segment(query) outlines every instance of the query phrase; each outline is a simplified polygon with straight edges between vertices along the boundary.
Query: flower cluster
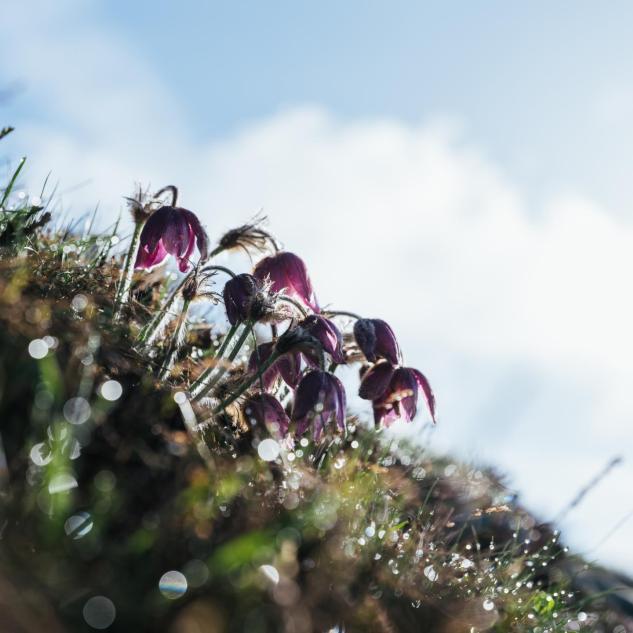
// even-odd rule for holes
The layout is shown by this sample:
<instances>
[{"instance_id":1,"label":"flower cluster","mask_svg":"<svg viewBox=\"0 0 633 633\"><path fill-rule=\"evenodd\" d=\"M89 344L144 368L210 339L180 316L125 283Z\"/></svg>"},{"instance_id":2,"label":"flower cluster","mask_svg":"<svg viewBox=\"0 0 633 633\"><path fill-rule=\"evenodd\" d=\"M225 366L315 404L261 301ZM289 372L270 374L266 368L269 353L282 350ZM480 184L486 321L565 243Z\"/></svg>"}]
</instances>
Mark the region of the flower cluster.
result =
<instances>
[{"instance_id":1,"label":"flower cluster","mask_svg":"<svg viewBox=\"0 0 633 633\"><path fill-rule=\"evenodd\" d=\"M182 340L187 308L197 293L188 291L206 271L225 271L229 276L221 293L230 327L211 364L191 385L190 392L195 401L211 402L213 415L225 414L238 405L244 419L251 425L259 425L279 438L292 432L300 436L310 430L315 441L326 435L346 431L346 393L342 382L336 375L337 368L350 362L341 330L335 321L338 316L354 316L353 339L366 360L361 371L360 397L372 401L376 426L389 426L398 418L409 422L416 416L419 394L423 395L435 422L435 400L427 379L416 369L402 366L402 352L393 331L384 320L358 317L347 312L324 311L320 308L305 262L292 252L278 250L276 242L264 231L248 224L248 233L258 239L237 239L246 229L236 229L221 238L216 249L209 255L207 235L194 212L175 206L175 198L170 206L163 206L148 214L141 231L135 267L148 270L161 263L170 255L175 257L182 272L187 272L195 245L200 253L199 263L168 298L165 307L143 328L141 340L152 342L159 322L164 326L179 293L184 297L184 309L178 320L177 334ZM235 246L260 253L268 243L275 251L257 262L251 272L236 274L224 267L207 264L212 255ZM242 347L255 340L244 372L225 380L226 371ZM173 340L161 376L168 377L177 354L177 341Z\"/></svg>"}]
</instances>

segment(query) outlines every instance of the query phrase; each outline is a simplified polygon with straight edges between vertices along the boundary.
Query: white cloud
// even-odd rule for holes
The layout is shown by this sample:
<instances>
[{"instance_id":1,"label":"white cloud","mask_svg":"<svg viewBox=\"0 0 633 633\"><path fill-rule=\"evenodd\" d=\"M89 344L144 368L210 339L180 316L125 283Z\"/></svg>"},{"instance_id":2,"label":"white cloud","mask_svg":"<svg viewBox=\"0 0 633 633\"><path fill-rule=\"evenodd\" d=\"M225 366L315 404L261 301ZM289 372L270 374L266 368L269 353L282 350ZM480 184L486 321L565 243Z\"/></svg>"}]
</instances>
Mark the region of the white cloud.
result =
<instances>
[{"instance_id":1,"label":"white cloud","mask_svg":"<svg viewBox=\"0 0 633 633\"><path fill-rule=\"evenodd\" d=\"M263 208L280 238L307 260L321 301L389 320L401 338L408 362L428 373L438 394L442 419L433 440L437 447L504 466L532 505L550 519L615 452L631 458L633 401L630 397L633 305L628 286L633 263L633 228L593 202L568 191L529 206L524 192L467 137L455 121L439 120L412 127L387 119L343 123L317 107L296 108L249 125L223 142L194 141L180 121L178 103L128 45L102 32L87 13L80 11L81 35L56 13L52 16L62 33L37 24L37 49L9 35L20 30L20 23L0 27L0 41L14 48L11 70L30 79L32 95L50 98L53 121L18 120L17 142L32 156L31 181L37 184L51 167L64 188L89 179L91 183L70 197L76 213L101 202L103 216L115 215L135 180L179 184L183 204L200 213L214 235ZM626 512L633 472L629 463L618 470L566 522L572 542L587 550ZM630 522L596 552L605 562L633 569ZM44 54L51 64L41 65Z\"/></svg>"}]
</instances>

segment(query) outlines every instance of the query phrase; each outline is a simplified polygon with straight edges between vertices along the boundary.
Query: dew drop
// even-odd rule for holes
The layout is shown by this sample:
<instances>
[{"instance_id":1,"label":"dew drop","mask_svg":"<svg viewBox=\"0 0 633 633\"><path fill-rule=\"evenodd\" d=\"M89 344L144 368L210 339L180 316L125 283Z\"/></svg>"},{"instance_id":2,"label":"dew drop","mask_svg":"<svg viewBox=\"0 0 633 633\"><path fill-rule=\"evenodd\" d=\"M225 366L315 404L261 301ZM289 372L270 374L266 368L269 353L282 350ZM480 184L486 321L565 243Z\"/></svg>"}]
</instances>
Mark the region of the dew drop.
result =
<instances>
[{"instance_id":1,"label":"dew drop","mask_svg":"<svg viewBox=\"0 0 633 633\"><path fill-rule=\"evenodd\" d=\"M160 592L167 598L171 600L177 599L183 596L187 590L187 581L185 575L178 571L173 570L167 572L160 578L159 587Z\"/></svg>"}]
</instances>

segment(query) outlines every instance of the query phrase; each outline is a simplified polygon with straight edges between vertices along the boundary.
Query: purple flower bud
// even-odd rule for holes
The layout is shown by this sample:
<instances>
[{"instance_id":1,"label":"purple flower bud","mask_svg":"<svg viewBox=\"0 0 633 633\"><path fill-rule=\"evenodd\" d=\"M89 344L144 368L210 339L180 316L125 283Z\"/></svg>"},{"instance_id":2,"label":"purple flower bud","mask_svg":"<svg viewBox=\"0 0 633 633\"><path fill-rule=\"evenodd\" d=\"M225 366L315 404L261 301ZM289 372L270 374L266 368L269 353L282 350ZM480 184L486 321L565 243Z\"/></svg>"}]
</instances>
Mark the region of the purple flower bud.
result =
<instances>
[{"instance_id":1,"label":"purple flower bud","mask_svg":"<svg viewBox=\"0 0 633 633\"><path fill-rule=\"evenodd\" d=\"M202 261L206 260L208 253L208 237L194 212L179 207L163 206L150 215L141 232L140 239L140 246L135 264L135 268L149 270L163 262L168 255L174 256L177 260L181 272L186 272L189 266L194 247L198 247Z\"/></svg>"},{"instance_id":2,"label":"purple flower bud","mask_svg":"<svg viewBox=\"0 0 633 633\"><path fill-rule=\"evenodd\" d=\"M280 376L292 389L296 388L301 378L301 355L297 352L289 352L281 356L269 369L265 371L262 377L262 386L264 390L269 391L274 385ZM274 342L267 342L260 345L251 353L248 364L248 370L250 374L255 374L260 366L269 358L275 346Z\"/></svg>"},{"instance_id":3,"label":"purple flower bud","mask_svg":"<svg viewBox=\"0 0 633 633\"><path fill-rule=\"evenodd\" d=\"M387 360L393 365L398 365L401 357L399 346L393 331L389 325L384 321L379 319L358 319L354 325L354 335L357 343L367 360L373 363L379 358L383 358Z\"/></svg>"},{"instance_id":4,"label":"purple flower bud","mask_svg":"<svg viewBox=\"0 0 633 633\"><path fill-rule=\"evenodd\" d=\"M389 386L394 373L395 369L388 361L381 361L370 367L363 376L361 382L359 390L359 396L364 399L369 400L377 400L383 395Z\"/></svg>"},{"instance_id":5,"label":"purple flower bud","mask_svg":"<svg viewBox=\"0 0 633 633\"><path fill-rule=\"evenodd\" d=\"M340 364L345 363L345 357L343 351L343 339L341 333L332 321L320 315L310 315L298 324L320 343L324 351L331 355L335 363Z\"/></svg>"},{"instance_id":6,"label":"purple flower bud","mask_svg":"<svg viewBox=\"0 0 633 633\"><path fill-rule=\"evenodd\" d=\"M261 259L256 266L253 273L255 277L262 281L269 277L274 292L285 292L289 297L297 299L308 307L315 311L319 310L307 269L303 260L293 253L283 251L274 255Z\"/></svg>"},{"instance_id":7,"label":"purple flower bud","mask_svg":"<svg viewBox=\"0 0 633 633\"><path fill-rule=\"evenodd\" d=\"M313 370L306 374L297 387L291 418L297 425L297 434L302 435L312 424L314 440L319 439L326 425L332 425L342 431L345 431L346 399L345 391L342 384L338 378L332 374L319 370Z\"/></svg>"},{"instance_id":8,"label":"purple flower bud","mask_svg":"<svg viewBox=\"0 0 633 633\"><path fill-rule=\"evenodd\" d=\"M276 398L269 394L265 393L259 393L249 398L244 404L242 409L245 417L251 424L255 423L265 426L270 434L278 438L286 437L288 430L290 421L282 405Z\"/></svg>"},{"instance_id":9,"label":"purple flower bud","mask_svg":"<svg viewBox=\"0 0 633 633\"><path fill-rule=\"evenodd\" d=\"M397 420L402 419L409 423L417 414L417 403L420 389L424 395L434 423L435 421L435 399L428 381L421 372L412 368L398 368L394 372L387 388L382 395L373 402L375 420L377 424L382 423L387 427Z\"/></svg>"},{"instance_id":10,"label":"purple flower bud","mask_svg":"<svg viewBox=\"0 0 633 633\"><path fill-rule=\"evenodd\" d=\"M243 273L235 276L227 281L224 287L223 295L227 317L231 325L248 320L251 315L251 308L260 286L261 282L253 276L247 273Z\"/></svg>"}]
</instances>

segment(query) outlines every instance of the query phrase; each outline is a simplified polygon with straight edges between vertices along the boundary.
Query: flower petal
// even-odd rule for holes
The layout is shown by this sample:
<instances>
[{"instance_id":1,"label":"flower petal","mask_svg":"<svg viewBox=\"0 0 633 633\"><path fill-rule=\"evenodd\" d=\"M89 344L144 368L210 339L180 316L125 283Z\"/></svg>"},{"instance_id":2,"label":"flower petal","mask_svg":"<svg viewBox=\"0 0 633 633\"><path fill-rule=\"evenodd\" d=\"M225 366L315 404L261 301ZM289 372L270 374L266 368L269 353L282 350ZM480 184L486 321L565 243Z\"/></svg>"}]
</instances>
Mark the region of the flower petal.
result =
<instances>
[{"instance_id":1,"label":"flower petal","mask_svg":"<svg viewBox=\"0 0 633 633\"><path fill-rule=\"evenodd\" d=\"M389 386L395 370L389 362L383 361L372 366L364 375L361 381L359 392L360 397L367 400L375 400L381 397L385 392Z\"/></svg>"}]
</instances>

